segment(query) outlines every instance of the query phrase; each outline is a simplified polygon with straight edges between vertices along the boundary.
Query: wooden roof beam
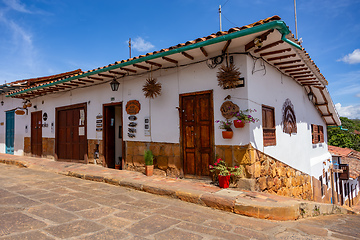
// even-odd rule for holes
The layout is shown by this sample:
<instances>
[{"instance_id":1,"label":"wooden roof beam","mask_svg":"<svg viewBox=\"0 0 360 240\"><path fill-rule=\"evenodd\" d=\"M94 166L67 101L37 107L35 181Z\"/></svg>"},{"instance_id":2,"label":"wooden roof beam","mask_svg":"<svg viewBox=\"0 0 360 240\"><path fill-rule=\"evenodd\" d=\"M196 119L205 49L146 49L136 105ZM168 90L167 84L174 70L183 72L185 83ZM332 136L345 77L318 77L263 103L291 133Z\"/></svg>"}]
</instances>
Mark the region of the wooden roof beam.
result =
<instances>
[{"instance_id":1,"label":"wooden roof beam","mask_svg":"<svg viewBox=\"0 0 360 240\"><path fill-rule=\"evenodd\" d=\"M83 79L81 78L77 80L84 82L93 83L94 83L94 81L86 79Z\"/></svg>"},{"instance_id":2,"label":"wooden roof beam","mask_svg":"<svg viewBox=\"0 0 360 240\"><path fill-rule=\"evenodd\" d=\"M76 84L74 84L70 83L66 82L68 83L61 83L64 85L68 86L72 86L76 87L80 85Z\"/></svg>"},{"instance_id":3,"label":"wooden roof beam","mask_svg":"<svg viewBox=\"0 0 360 240\"><path fill-rule=\"evenodd\" d=\"M296 79L296 81L305 81L314 80L317 78L306 78L302 79Z\"/></svg>"},{"instance_id":4,"label":"wooden roof beam","mask_svg":"<svg viewBox=\"0 0 360 240\"><path fill-rule=\"evenodd\" d=\"M262 53L260 55L261 57L275 54L278 54L291 51L291 48L285 48L287 49L283 49L270 52Z\"/></svg>"},{"instance_id":5,"label":"wooden roof beam","mask_svg":"<svg viewBox=\"0 0 360 240\"><path fill-rule=\"evenodd\" d=\"M255 38L259 38L262 42L266 40L268 35L275 30L273 29L271 29L261 35L254 38L255 40ZM255 45L254 40L253 39L252 41L248 42L245 46L245 51L247 51L256 46Z\"/></svg>"},{"instance_id":6,"label":"wooden roof beam","mask_svg":"<svg viewBox=\"0 0 360 240\"><path fill-rule=\"evenodd\" d=\"M314 105L319 106L324 106L328 105L328 102L323 102L325 103L317 103Z\"/></svg>"},{"instance_id":7,"label":"wooden roof beam","mask_svg":"<svg viewBox=\"0 0 360 240\"><path fill-rule=\"evenodd\" d=\"M182 52L180 53L191 60L194 60L194 57L189 54L185 52Z\"/></svg>"},{"instance_id":8,"label":"wooden roof beam","mask_svg":"<svg viewBox=\"0 0 360 240\"><path fill-rule=\"evenodd\" d=\"M162 66L163 65L152 61L147 60L146 62L145 60L145 63L155 66L159 67L160 69Z\"/></svg>"},{"instance_id":9,"label":"wooden roof beam","mask_svg":"<svg viewBox=\"0 0 360 240\"><path fill-rule=\"evenodd\" d=\"M231 39L227 41L223 49L222 50L222 54L225 54L226 53L228 48L231 43Z\"/></svg>"},{"instance_id":10,"label":"wooden roof beam","mask_svg":"<svg viewBox=\"0 0 360 240\"><path fill-rule=\"evenodd\" d=\"M204 47L200 47L201 52L202 52L205 57L208 57L208 54Z\"/></svg>"},{"instance_id":11,"label":"wooden roof beam","mask_svg":"<svg viewBox=\"0 0 360 240\"><path fill-rule=\"evenodd\" d=\"M124 70L128 72L136 73L138 71L131 69L122 67L119 69Z\"/></svg>"},{"instance_id":12,"label":"wooden roof beam","mask_svg":"<svg viewBox=\"0 0 360 240\"><path fill-rule=\"evenodd\" d=\"M296 64L298 65L293 65L289 66L281 67L278 69L285 70L283 69L296 68L305 66L305 64Z\"/></svg>"},{"instance_id":13,"label":"wooden roof beam","mask_svg":"<svg viewBox=\"0 0 360 240\"><path fill-rule=\"evenodd\" d=\"M151 69L148 67L137 64L133 64L133 66L141 69L147 70L147 71Z\"/></svg>"},{"instance_id":14,"label":"wooden roof beam","mask_svg":"<svg viewBox=\"0 0 360 240\"><path fill-rule=\"evenodd\" d=\"M88 78L99 81L103 81L105 79L101 78L92 76L87 76Z\"/></svg>"},{"instance_id":15,"label":"wooden roof beam","mask_svg":"<svg viewBox=\"0 0 360 240\"><path fill-rule=\"evenodd\" d=\"M114 75L103 73L98 73L98 76L109 78L114 78Z\"/></svg>"},{"instance_id":16,"label":"wooden roof beam","mask_svg":"<svg viewBox=\"0 0 360 240\"><path fill-rule=\"evenodd\" d=\"M290 73L291 76L296 75L307 74L312 72L310 71L302 71L300 72Z\"/></svg>"},{"instance_id":17,"label":"wooden roof beam","mask_svg":"<svg viewBox=\"0 0 360 240\"><path fill-rule=\"evenodd\" d=\"M258 49L256 49L255 48L254 53L257 53L270 48L277 46L279 44L284 43L282 42L284 41L281 40L277 41L262 47Z\"/></svg>"},{"instance_id":18,"label":"wooden roof beam","mask_svg":"<svg viewBox=\"0 0 360 240\"><path fill-rule=\"evenodd\" d=\"M178 61L170 58L168 57L164 57L166 56L163 57L161 58L169 62L176 64L178 64Z\"/></svg>"},{"instance_id":19,"label":"wooden roof beam","mask_svg":"<svg viewBox=\"0 0 360 240\"><path fill-rule=\"evenodd\" d=\"M300 59L296 59L296 60L287 61L274 63L275 66L282 65L290 64L300 62L302 61Z\"/></svg>"},{"instance_id":20,"label":"wooden roof beam","mask_svg":"<svg viewBox=\"0 0 360 240\"><path fill-rule=\"evenodd\" d=\"M114 71L115 70L109 70L108 72L112 74L124 76L126 75L126 73Z\"/></svg>"},{"instance_id":21,"label":"wooden roof beam","mask_svg":"<svg viewBox=\"0 0 360 240\"><path fill-rule=\"evenodd\" d=\"M315 76L312 74L308 74L310 75L302 75L298 76L294 76L292 77L296 79L299 78L304 78L311 77Z\"/></svg>"},{"instance_id":22,"label":"wooden roof beam","mask_svg":"<svg viewBox=\"0 0 360 240\"><path fill-rule=\"evenodd\" d=\"M284 71L287 73L291 72L295 72L299 71L308 70L308 68L306 67L302 68L300 68L288 70Z\"/></svg>"},{"instance_id":23,"label":"wooden roof beam","mask_svg":"<svg viewBox=\"0 0 360 240\"><path fill-rule=\"evenodd\" d=\"M73 81L71 81L69 82L82 85L86 85L87 84L80 81L75 81L77 82Z\"/></svg>"},{"instance_id":24,"label":"wooden roof beam","mask_svg":"<svg viewBox=\"0 0 360 240\"><path fill-rule=\"evenodd\" d=\"M271 61L283 59L294 57L297 55L295 54L288 54L290 55L277 56L279 57L268 58L267 61Z\"/></svg>"}]
</instances>

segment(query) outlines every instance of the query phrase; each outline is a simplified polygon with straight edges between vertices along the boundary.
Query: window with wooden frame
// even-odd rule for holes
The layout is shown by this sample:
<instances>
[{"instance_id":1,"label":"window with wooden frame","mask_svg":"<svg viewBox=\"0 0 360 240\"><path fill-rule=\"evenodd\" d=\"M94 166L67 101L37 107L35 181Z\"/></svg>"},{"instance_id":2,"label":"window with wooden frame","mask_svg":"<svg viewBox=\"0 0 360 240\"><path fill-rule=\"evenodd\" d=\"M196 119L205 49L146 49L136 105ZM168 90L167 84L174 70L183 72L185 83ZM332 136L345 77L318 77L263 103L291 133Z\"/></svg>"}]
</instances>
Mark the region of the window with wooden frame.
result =
<instances>
[{"instance_id":1,"label":"window with wooden frame","mask_svg":"<svg viewBox=\"0 0 360 240\"><path fill-rule=\"evenodd\" d=\"M324 143L324 137L323 126L319 125L312 124L311 126L312 134L312 143L315 144L320 143Z\"/></svg>"},{"instance_id":2,"label":"window with wooden frame","mask_svg":"<svg viewBox=\"0 0 360 240\"><path fill-rule=\"evenodd\" d=\"M275 124L275 119L274 108L272 107L267 106L263 105L262 108L262 120L263 134L263 138L264 146L272 146L276 145L276 136L275 131L276 133Z\"/></svg>"}]
</instances>

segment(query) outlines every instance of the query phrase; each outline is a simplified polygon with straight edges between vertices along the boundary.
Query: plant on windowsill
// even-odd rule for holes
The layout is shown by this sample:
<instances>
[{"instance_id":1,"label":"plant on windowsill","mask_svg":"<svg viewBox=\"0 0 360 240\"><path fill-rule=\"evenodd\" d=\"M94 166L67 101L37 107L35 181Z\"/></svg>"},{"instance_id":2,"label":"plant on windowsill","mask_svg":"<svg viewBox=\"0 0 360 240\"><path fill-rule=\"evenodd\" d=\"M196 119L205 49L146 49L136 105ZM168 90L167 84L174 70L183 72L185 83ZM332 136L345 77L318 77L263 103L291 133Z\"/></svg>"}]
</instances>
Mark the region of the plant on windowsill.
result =
<instances>
[{"instance_id":1,"label":"plant on windowsill","mask_svg":"<svg viewBox=\"0 0 360 240\"><path fill-rule=\"evenodd\" d=\"M232 183L236 183L242 173L242 170L238 166L230 167L228 165L225 161L220 158L218 158L214 165L209 165L210 171L214 173L218 178L219 186L222 188L228 188L231 182Z\"/></svg>"},{"instance_id":2,"label":"plant on windowsill","mask_svg":"<svg viewBox=\"0 0 360 240\"><path fill-rule=\"evenodd\" d=\"M257 118L255 118L249 114L246 113L256 112L256 109L247 109L245 110L241 110L237 112L233 113L233 116L237 118L238 119L234 120L234 124L235 128L243 128L245 125L245 123L254 123L259 121L259 119Z\"/></svg>"},{"instance_id":3,"label":"plant on windowsill","mask_svg":"<svg viewBox=\"0 0 360 240\"><path fill-rule=\"evenodd\" d=\"M153 154L151 150L146 150L144 155L145 165L145 172L146 176L152 176L153 174L154 165L153 164Z\"/></svg>"},{"instance_id":4,"label":"plant on windowsill","mask_svg":"<svg viewBox=\"0 0 360 240\"><path fill-rule=\"evenodd\" d=\"M230 120L226 119L225 121L221 120L217 120L216 123L219 123L219 128L225 130L222 133L223 138L226 139L231 139L233 136L233 132L231 128L232 122Z\"/></svg>"}]
</instances>

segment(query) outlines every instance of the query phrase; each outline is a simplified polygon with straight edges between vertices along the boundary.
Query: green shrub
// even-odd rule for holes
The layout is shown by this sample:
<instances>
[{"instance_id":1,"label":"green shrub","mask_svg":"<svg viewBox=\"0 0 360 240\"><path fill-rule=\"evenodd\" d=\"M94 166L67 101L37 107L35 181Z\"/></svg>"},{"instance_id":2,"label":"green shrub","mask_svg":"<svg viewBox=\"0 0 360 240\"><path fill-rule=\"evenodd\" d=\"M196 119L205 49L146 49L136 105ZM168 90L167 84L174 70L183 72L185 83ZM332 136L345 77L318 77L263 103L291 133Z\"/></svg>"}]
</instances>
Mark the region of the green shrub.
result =
<instances>
[{"instance_id":1,"label":"green shrub","mask_svg":"<svg viewBox=\"0 0 360 240\"><path fill-rule=\"evenodd\" d=\"M146 150L144 156L145 161L145 165L153 165L153 154L151 150Z\"/></svg>"}]
</instances>

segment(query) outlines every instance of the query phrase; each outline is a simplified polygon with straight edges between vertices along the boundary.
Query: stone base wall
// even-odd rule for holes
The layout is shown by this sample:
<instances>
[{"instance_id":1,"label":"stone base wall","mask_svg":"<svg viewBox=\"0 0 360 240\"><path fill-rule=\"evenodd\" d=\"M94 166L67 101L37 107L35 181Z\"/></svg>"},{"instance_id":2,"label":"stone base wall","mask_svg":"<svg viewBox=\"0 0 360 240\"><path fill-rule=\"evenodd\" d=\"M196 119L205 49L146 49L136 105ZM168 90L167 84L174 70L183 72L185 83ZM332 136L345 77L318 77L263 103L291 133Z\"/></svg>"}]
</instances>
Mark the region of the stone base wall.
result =
<instances>
[{"instance_id":1,"label":"stone base wall","mask_svg":"<svg viewBox=\"0 0 360 240\"><path fill-rule=\"evenodd\" d=\"M99 164L103 165L105 161L104 154L103 140L92 139L88 139L88 163L91 164ZM97 147L98 144L99 155L99 159L98 157L95 162L94 158L94 154Z\"/></svg>"},{"instance_id":2,"label":"stone base wall","mask_svg":"<svg viewBox=\"0 0 360 240\"><path fill-rule=\"evenodd\" d=\"M144 167L145 163L144 158L144 154L146 149L150 149L154 156L154 167L165 172L166 176L177 177L183 177L183 166L180 155L180 144L169 143L147 142L127 141L125 145L126 147L125 169L138 171L142 171Z\"/></svg>"},{"instance_id":3,"label":"stone base wall","mask_svg":"<svg viewBox=\"0 0 360 240\"><path fill-rule=\"evenodd\" d=\"M237 165L243 169L243 177L251 179L255 182L255 190L258 191L290 197L307 200L313 200L313 190L311 184L311 177L307 174L301 172L255 149L250 144L243 146L230 146L220 145L216 146L216 155L232 166Z\"/></svg>"},{"instance_id":4,"label":"stone base wall","mask_svg":"<svg viewBox=\"0 0 360 240\"><path fill-rule=\"evenodd\" d=\"M55 138L42 138L42 156L46 158L54 158L55 156Z\"/></svg>"},{"instance_id":5,"label":"stone base wall","mask_svg":"<svg viewBox=\"0 0 360 240\"><path fill-rule=\"evenodd\" d=\"M24 154L26 155L30 155L31 153L31 138L29 137L24 137Z\"/></svg>"}]
</instances>

